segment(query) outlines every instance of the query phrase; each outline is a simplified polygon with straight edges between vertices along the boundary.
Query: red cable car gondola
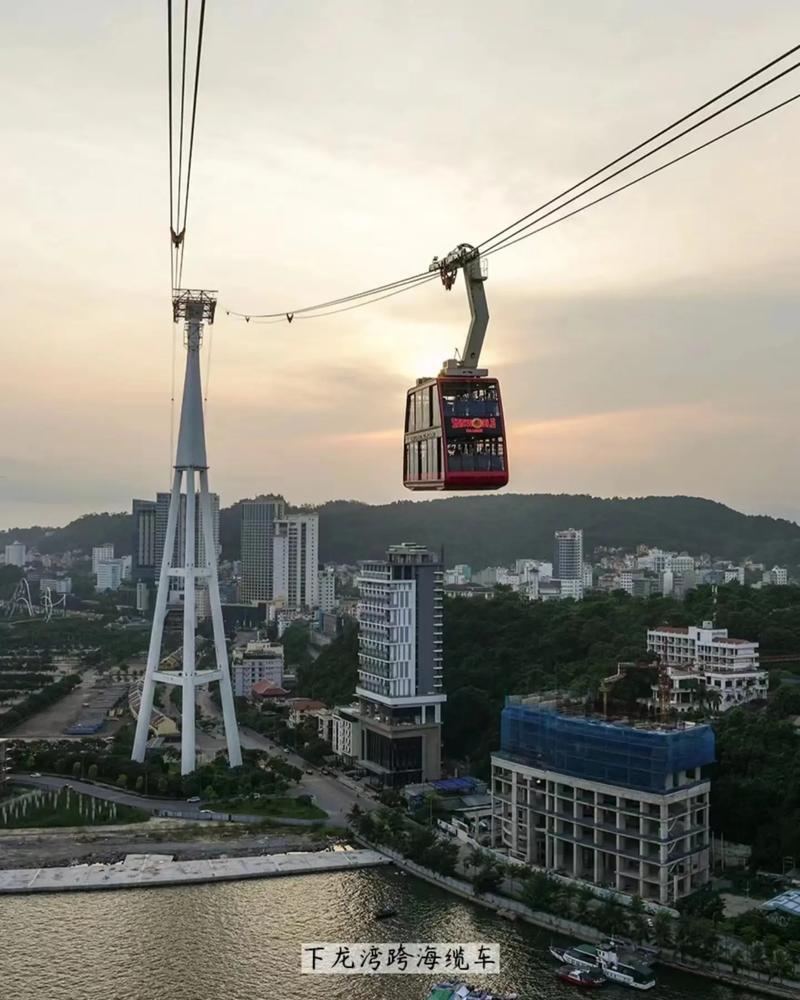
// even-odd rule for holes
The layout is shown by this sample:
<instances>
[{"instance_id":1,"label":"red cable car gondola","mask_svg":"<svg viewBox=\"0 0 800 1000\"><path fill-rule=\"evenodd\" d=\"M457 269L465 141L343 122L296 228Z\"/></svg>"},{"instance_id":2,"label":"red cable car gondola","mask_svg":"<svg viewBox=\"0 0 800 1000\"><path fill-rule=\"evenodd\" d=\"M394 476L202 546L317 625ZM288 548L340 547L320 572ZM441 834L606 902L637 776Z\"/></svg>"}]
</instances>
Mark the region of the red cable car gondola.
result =
<instances>
[{"instance_id":1,"label":"red cable car gondola","mask_svg":"<svg viewBox=\"0 0 800 1000\"><path fill-rule=\"evenodd\" d=\"M498 379L488 377L488 371L477 367L488 321L488 311L483 283L486 279L478 251L467 245L461 245L441 262L435 259L430 269L440 271L445 288L451 288L459 267L463 268L472 318L462 359L448 359L437 377L420 379L407 393L403 469L404 486L412 490L479 490L498 489L508 483L508 461L502 403Z\"/></svg>"}]
</instances>

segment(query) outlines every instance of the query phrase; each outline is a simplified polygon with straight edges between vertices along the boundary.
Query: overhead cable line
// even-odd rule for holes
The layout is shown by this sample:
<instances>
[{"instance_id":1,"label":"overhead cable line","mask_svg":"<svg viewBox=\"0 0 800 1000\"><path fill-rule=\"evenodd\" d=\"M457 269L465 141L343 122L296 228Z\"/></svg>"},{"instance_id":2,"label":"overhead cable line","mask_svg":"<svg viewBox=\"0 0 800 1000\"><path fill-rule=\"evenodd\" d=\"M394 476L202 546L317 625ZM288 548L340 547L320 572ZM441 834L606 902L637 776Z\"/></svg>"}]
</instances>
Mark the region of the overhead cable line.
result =
<instances>
[{"instance_id":1,"label":"overhead cable line","mask_svg":"<svg viewBox=\"0 0 800 1000\"><path fill-rule=\"evenodd\" d=\"M183 230L185 231L188 210L189 192L193 159L193 151L200 72L206 0L201 0L198 33L197 49L192 110L189 145L187 163L187 169L183 219ZM178 275L178 287L181 287L182 276L184 247L182 242L180 267Z\"/></svg>"},{"instance_id":2,"label":"overhead cable line","mask_svg":"<svg viewBox=\"0 0 800 1000\"><path fill-rule=\"evenodd\" d=\"M682 124L774 66L800 50L800 43L754 71L697 107L660 130L603 166L520 218L497 232L477 245L477 249L481 250L487 245L535 214L584 185ZM762 86L767 85L785 74L781 74ZM788 73L797 66L789 68Z\"/></svg>"},{"instance_id":3,"label":"overhead cable line","mask_svg":"<svg viewBox=\"0 0 800 1000\"><path fill-rule=\"evenodd\" d=\"M175 130L173 63L173 9L172 0L167 1L169 157L171 268L171 285L172 291L181 286L191 177L204 26L205 0L200 1L193 83L188 81L187 62L189 51L189 0L183 0L183 26L181 47L180 95L177 129L178 136L176 153ZM187 82L193 89L191 104L191 120L187 123L186 107ZM188 149L184 140L188 133ZM177 154L177 172L174 166Z\"/></svg>"},{"instance_id":4,"label":"overhead cable line","mask_svg":"<svg viewBox=\"0 0 800 1000\"><path fill-rule=\"evenodd\" d=\"M784 107L800 99L800 92L697 146L593 200L543 225L504 241L500 244L484 252L483 256L487 256L502 250L549 228L593 206L598 204L685 159ZM533 225L539 220L534 220ZM558 206L557 210L563 206Z\"/></svg>"},{"instance_id":5,"label":"overhead cable line","mask_svg":"<svg viewBox=\"0 0 800 1000\"><path fill-rule=\"evenodd\" d=\"M413 281L386 293L364 300L357 301L351 304L308 315L308 310L301 311L297 316L291 313L261 318L229 312L228 315L241 316L247 322L253 321L254 325L269 325L276 323L288 321L290 323L296 320L308 320L336 314L369 305L374 303L397 295L439 278L438 272L425 272L416 276Z\"/></svg>"},{"instance_id":6,"label":"overhead cable line","mask_svg":"<svg viewBox=\"0 0 800 1000\"><path fill-rule=\"evenodd\" d=\"M566 201L562 201L543 215L537 215L541 210L559 200L563 195L556 196L501 231L515 230L505 238L493 243L494 237L490 238L477 246L483 253L501 248L509 242L513 242L513 237L577 200L681 139L800 67L800 61L730 102L686 129L633 160L629 163L574 195ZM539 216L519 228L514 228L532 216Z\"/></svg>"},{"instance_id":7,"label":"overhead cable line","mask_svg":"<svg viewBox=\"0 0 800 1000\"><path fill-rule=\"evenodd\" d=\"M299 318L302 314L338 305L403 286L412 286L422 278L431 278L428 270L395 281L310 306L273 313L262 314L238 312L233 310L226 310L226 315L244 319L248 322L252 320L263 320L272 319L291 322L295 317Z\"/></svg>"},{"instance_id":8,"label":"overhead cable line","mask_svg":"<svg viewBox=\"0 0 800 1000\"><path fill-rule=\"evenodd\" d=\"M170 286L170 293L175 289L175 258L173 236L175 232L174 196L173 143L173 121L172 98L173 85L172 80L172 0L167 0L167 30L168 52L168 124L169 146L169 191L170 225L170 265L171 269Z\"/></svg>"},{"instance_id":9,"label":"overhead cable line","mask_svg":"<svg viewBox=\"0 0 800 1000\"><path fill-rule=\"evenodd\" d=\"M794 97L780 103L706 142L575 210L543 226L538 223L675 142L799 68L799 61L656 147L564 201L562 199L699 113L800 50L798 44L745 77L623 154L484 240L477 248L486 255L496 252L573 215L657 173L794 101ZM329 315L344 310L328 308L355 302L349 309L371 304L387 296L377 294L386 291L396 295L416 287L432 276L428 270L378 286L334 299L295 309L263 314L248 313L226 310L226 314L249 321L253 319L278 322L286 320L291 323L295 317L309 319ZM543 215L538 214L556 202L560 203Z\"/></svg>"}]
</instances>

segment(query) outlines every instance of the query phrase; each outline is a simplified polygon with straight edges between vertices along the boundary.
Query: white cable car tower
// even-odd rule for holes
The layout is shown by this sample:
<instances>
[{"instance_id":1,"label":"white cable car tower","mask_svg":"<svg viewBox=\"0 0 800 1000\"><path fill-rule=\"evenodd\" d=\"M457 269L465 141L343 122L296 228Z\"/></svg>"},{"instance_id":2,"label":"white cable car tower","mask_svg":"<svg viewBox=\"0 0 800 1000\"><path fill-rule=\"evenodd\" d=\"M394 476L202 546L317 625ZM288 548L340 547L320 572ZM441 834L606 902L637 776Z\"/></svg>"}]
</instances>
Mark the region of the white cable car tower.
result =
<instances>
[{"instance_id":1,"label":"white cable car tower","mask_svg":"<svg viewBox=\"0 0 800 1000\"><path fill-rule=\"evenodd\" d=\"M199 354L204 323L213 324L216 304L215 293L201 290L176 290L173 296L173 322L184 321L187 354L177 450L161 567L146 669L136 729L132 760L144 762L156 682L179 686L182 690L181 728L181 773L187 775L196 769L195 703L197 686L219 682L229 762L232 768L241 765L241 751L233 698L218 581L216 552L208 478ZM173 577L182 578L184 587L182 665L181 672L170 672L158 670L170 582ZM207 586L213 630L216 669L197 671L196 666L196 587ZM172 566L180 511L182 478L185 474L184 544L177 546L185 552L185 566ZM196 565L198 549L196 535L196 476L199 476L200 522L203 533L204 565Z\"/></svg>"}]
</instances>

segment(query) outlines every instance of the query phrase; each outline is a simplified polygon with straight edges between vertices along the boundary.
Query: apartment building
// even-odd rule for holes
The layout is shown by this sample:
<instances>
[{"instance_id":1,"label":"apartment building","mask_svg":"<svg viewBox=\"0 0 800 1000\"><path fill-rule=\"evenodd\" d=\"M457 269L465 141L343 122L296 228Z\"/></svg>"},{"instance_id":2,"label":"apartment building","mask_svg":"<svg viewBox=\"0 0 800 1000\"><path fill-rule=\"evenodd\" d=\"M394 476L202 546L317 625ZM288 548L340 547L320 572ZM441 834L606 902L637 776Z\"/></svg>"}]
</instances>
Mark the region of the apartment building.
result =
<instances>
[{"instance_id":1,"label":"apartment building","mask_svg":"<svg viewBox=\"0 0 800 1000\"><path fill-rule=\"evenodd\" d=\"M666 905L704 886L710 878L709 782L703 770L715 760L714 730L704 725L675 728L651 725L639 727L562 714L551 704L510 698L502 713L500 750L492 755L492 841L516 860Z\"/></svg>"}]
</instances>

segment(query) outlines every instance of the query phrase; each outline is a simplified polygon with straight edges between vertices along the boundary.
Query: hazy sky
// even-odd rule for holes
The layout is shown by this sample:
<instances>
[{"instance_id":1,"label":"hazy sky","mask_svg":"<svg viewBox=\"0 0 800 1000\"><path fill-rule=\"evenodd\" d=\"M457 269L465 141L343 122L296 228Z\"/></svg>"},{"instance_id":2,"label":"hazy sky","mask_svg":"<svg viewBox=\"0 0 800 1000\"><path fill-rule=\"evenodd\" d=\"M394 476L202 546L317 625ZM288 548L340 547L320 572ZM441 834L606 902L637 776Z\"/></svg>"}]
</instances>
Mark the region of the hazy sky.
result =
<instances>
[{"instance_id":1,"label":"hazy sky","mask_svg":"<svg viewBox=\"0 0 800 1000\"><path fill-rule=\"evenodd\" d=\"M377 502L401 498L401 429L405 389L462 343L468 314L461 280L449 294L436 283L371 307L312 322L259 326L226 319L223 307L258 312L288 309L416 272L459 242L480 240L800 40L800 9L795 1L564 2L463 0L458 5L402 0L209 0L183 284L218 289L221 307L214 327L207 424L212 486L225 502L275 490L297 503L344 497ZM492 315L483 359L503 383L514 491L631 495L687 493L719 499L747 511L800 515L800 294L798 290L800 102L579 217L491 258L487 291ZM151 496L168 485L172 335L169 302L165 2L143 0L28 0L0 5L0 263L4 331L0 346L0 527L62 522L83 511L128 509L131 496ZM800 89L800 70L731 117L731 124Z\"/></svg>"}]
</instances>

